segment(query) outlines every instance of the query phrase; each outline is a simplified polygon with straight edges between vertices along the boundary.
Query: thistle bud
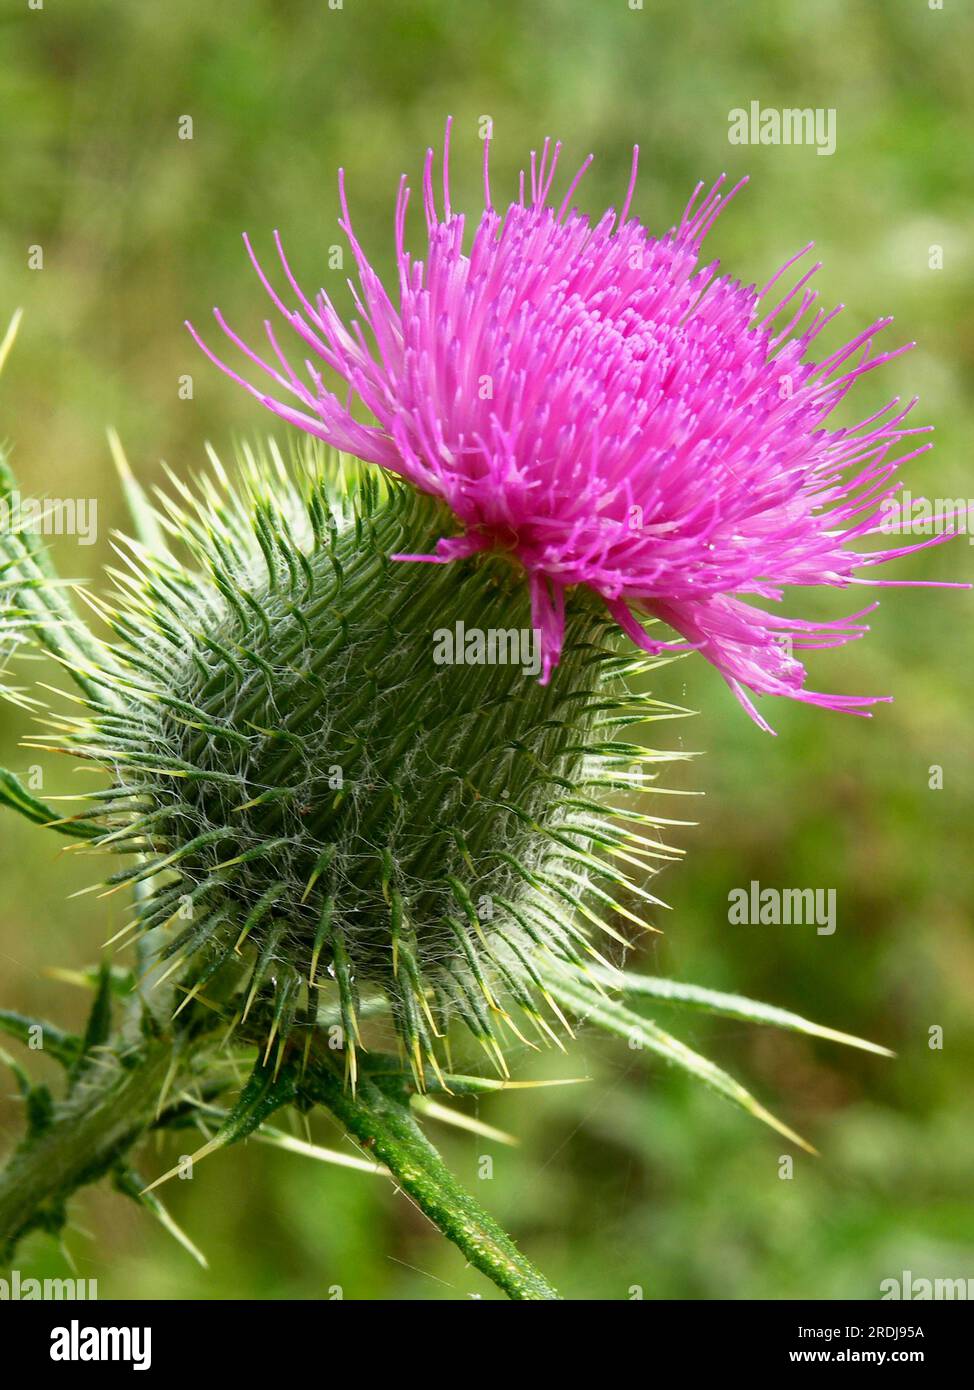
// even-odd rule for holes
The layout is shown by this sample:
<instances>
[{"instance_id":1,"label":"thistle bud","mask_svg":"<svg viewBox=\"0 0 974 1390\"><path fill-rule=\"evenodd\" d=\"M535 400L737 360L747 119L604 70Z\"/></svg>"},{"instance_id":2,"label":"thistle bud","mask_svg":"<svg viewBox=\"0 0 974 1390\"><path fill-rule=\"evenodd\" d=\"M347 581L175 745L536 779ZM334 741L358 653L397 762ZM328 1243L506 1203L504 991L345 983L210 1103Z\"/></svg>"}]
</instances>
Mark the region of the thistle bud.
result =
<instances>
[{"instance_id":1,"label":"thistle bud","mask_svg":"<svg viewBox=\"0 0 974 1390\"><path fill-rule=\"evenodd\" d=\"M595 783L626 785L646 749L620 741L619 728L662 708L629 688L604 617L584 593L567 613L565 655L551 683L537 682L537 644L523 583L503 556L471 556L460 569L395 564L393 552L424 547L442 526L441 505L414 490L319 452L291 473L267 459L251 463L242 490L222 489L212 479L153 518L166 545L128 544L130 568L104 612L117 640L83 676L98 692L64 746L104 765L112 782L88 816L103 828L92 844L128 857L108 885L147 885L138 904L137 929L153 933L158 979L176 979L182 1001L216 988L269 1062L299 1041L332 995L340 1013L348 1080L356 1081L362 1000L384 995L418 1087L440 1068L437 1042L459 1018L504 1072L498 1024L550 1037L562 1024L542 977L547 961L582 967L618 931L599 912L647 896L604 852L620 847L623 836L589 795Z\"/></svg>"},{"instance_id":2,"label":"thistle bud","mask_svg":"<svg viewBox=\"0 0 974 1390\"><path fill-rule=\"evenodd\" d=\"M0 803L122 861L104 891L132 895L137 952L133 977L100 968L89 1027L78 1037L0 1010L0 1028L25 1040L41 1026L68 1074L67 1096L57 1106L22 1074L29 1132L0 1175L0 1258L31 1229L60 1230L72 1191L110 1171L119 1190L146 1206L195 1253L151 1190L131 1167L129 1153L146 1130L184 1127L187 1093L214 1098L233 1089L237 1062L250 1063L251 1077L195 1158L256 1131L281 1106L326 1106L476 1266L516 1298L554 1298L554 1290L446 1170L409 1108L416 1093L477 1094L506 1083L510 1040L562 1043L574 1014L681 1068L800 1145L805 1143L726 1073L609 993L621 991L779 1025L877 1051L882 1049L755 1002L619 970L606 959L651 924L647 876L677 853L663 837L674 821L653 811L655 765L676 757L625 738L626 726L683 712L652 699L643 678L663 657L618 652L622 640L594 596L579 587L564 606L561 658L548 683L540 682L529 595L509 556L476 553L443 568L400 564L392 556L425 547L444 524L439 500L313 445L287 467L274 445L246 455L233 484L215 457L213 473L152 509L131 473L123 474L139 537L123 542L113 593L84 595L114 636L105 643L85 625L28 536L0 537L18 613L73 677L84 713L50 719L59 748L102 766L108 782L65 819L2 772ZM447 1047L465 1025L502 1078L455 1074ZM376 1014L392 1021L399 1057L372 1030Z\"/></svg>"}]
</instances>

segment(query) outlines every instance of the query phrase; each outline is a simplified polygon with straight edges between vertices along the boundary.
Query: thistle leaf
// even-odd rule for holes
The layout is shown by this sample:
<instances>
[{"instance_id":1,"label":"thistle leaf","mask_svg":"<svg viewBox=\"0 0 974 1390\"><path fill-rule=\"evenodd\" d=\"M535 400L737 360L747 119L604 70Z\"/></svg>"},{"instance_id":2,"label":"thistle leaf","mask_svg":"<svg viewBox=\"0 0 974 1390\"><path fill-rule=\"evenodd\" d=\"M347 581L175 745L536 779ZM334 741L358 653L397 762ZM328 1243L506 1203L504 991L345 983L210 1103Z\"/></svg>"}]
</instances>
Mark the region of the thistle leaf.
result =
<instances>
[{"instance_id":1,"label":"thistle leaf","mask_svg":"<svg viewBox=\"0 0 974 1390\"><path fill-rule=\"evenodd\" d=\"M621 1037L637 1041L639 1045L677 1066L811 1154L818 1152L809 1143L760 1104L742 1085L716 1065L653 1023L599 992L596 988L566 974L549 970L545 975L547 987L559 1000L581 1018Z\"/></svg>"},{"instance_id":2,"label":"thistle leaf","mask_svg":"<svg viewBox=\"0 0 974 1390\"><path fill-rule=\"evenodd\" d=\"M476 1135L489 1141L512 1147L518 1146L520 1142L518 1138L484 1122L477 1118L439 1103L426 1096L417 1096L413 1102L413 1109L423 1117Z\"/></svg>"},{"instance_id":3,"label":"thistle leaf","mask_svg":"<svg viewBox=\"0 0 974 1390\"><path fill-rule=\"evenodd\" d=\"M588 974L607 987L626 994L651 997L663 1003L687 1007L760 1024L770 1025L845 1045L885 1057L896 1056L889 1049L859 1037L818 1024L790 1011L744 997L658 977L593 966Z\"/></svg>"},{"instance_id":4,"label":"thistle leaf","mask_svg":"<svg viewBox=\"0 0 974 1390\"><path fill-rule=\"evenodd\" d=\"M107 433L109 446L139 541L159 555L164 555L167 551L161 528L153 508L141 485L133 474L117 431L110 428Z\"/></svg>"},{"instance_id":5,"label":"thistle leaf","mask_svg":"<svg viewBox=\"0 0 974 1390\"><path fill-rule=\"evenodd\" d=\"M295 1098L295 1070L292 1064L278 1072L272 1067L264 1066L257 1062L235 1106L226 1117L218 1133L189 1157L193 1164L219 1149L240 1141L258 1130L268 1116ZM143 1189L143 1193L149 1193L178 1174L183 1166L182 1162L168 1170Z\"/></svg>"},{"instance_id":6,"label":"thistle leaf","mask_svg":"<svg viewBox=\"0 0 974 1390\"><path fill-rule=\"evenodd\" d=\"M151 1213L186 1252L205 1270L209 1267L205 1256L176 1222L167 1209L154 1193L146 1191L143 1181L136 1171L123 1166L115 1174L114 1182L117 1190L124 1194Z\"/></svg>"},{"instance_id":7,"label":"thistle leaf","mask_svg":"<svg viewBox=\"0 0 974 1390\"><path fill-rule=\"evenodd\" d=\"M366 1173L389 1176L388 1171L382 1164L368 1161L357 1156L326 1148L265 1125L255 1131L253 1138L257 1142L332 1165Z\"/></svg>"},{"instance_id":8,"label":"thistle leaf","mask_svg":"<svg viewBox=\"0 0 974 1390\"><path fill-rule=\"evenodd\" d=\"M103 833L103 829L90 821L61 817L50 807L30 794L16 776L7 769L0 768L0 804L8 807L32 822L53 830L60 834L76 839L90 839Z\"/></svg>"},{"instance_id":9,"label":"thistle leaf","mask_svg":"<svg viewBox=\"0 0 974 1390\"><path fill-rule=\"evenodd\" d=\"M80 1049L70 1072L70 1086L72 1090L85 1068L97 1060L97 1050L104 1047L111 1035L112 1021L112 972L108 962L103 962L98 971L97 984Z\"/></svg>"},{"instance_id":10,"label":"thistle leaf","mask_svg":"<svg viewBox=\"0 0 974 1390\"><path fill-rule=\"evenodd\" d=\"M68 1068L72 1067L82 1048L82 1040L79 1036L69 1033L46 1021L25 1016L12 1011L0 1009L0 1030L30 1047L36 1034L33 1030L39 1030L43 1052Z\"/></svg>"}]
</instances>

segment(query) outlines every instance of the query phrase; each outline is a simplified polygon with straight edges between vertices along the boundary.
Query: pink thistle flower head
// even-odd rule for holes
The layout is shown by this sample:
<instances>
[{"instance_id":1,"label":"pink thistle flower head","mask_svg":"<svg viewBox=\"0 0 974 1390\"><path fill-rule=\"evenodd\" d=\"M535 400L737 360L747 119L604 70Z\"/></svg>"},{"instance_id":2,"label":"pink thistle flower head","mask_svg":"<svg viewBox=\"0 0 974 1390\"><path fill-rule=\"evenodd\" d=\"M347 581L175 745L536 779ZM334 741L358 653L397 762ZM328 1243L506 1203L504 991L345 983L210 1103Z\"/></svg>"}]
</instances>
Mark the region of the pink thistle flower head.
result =
<instances>
[{"instance_id":1,"label":"pink thistle flower head","mask_svg":"<svg viewBox=\"0 0 974 1390\"><path fill-rule=\"evenodd\" d=\"M650 653L696 648L717 667L749 714L765 729L750 694L774 694L863 715L879 699L808 691L798 650L839 646L867 632L862 620L874 605L833 623L783 617L744 599L779 602L787 585L847 586L866 582L854 573L945 538L863 553L853 543L879 530L882 503L897 491L896 469L929 446L899 447L923 430L904 425L913 404L895 399L853 427L828 429L826 419L859 378L906 349L876 352L873 341L891 320L880 319L821 361L808 356L818 335L841 309L817 309L812 265L787 288L775 289L812 246L792 257L761 289L742 285L701 260L702 243L718 215L745 181L725 193L723 175L705 195L699 184L677 224L656 238L631 214L639 147L622 208L593 222L571 205L590 155L556 204L552 194L561 146L547 140L506 212L494 209L490 184L489 140L484 142L484 207L467 250L465 217L450 205L448 121L443 155L441 209L429 149L422 182L428 253L418 261L404 248L409 186L402 177L395 206L396 289L387 291L354 234L340 170L341 223L356 263L355 319L344 323L324 290L309 299L294 277L275 232L283 279L279 293L244 238L258 277L304 354L303 373L295 369L267 321L265 354L256 353L214 310L219 326L261 376L257 386L223 363L189 327L210 358L280 419L403 477L450 506L460 533L440 539L434 554L395 557L441 563L500 547L520 561L530 585L535 626L542 635L544 681L558 660L563 639L566 590L581 584L596 593L631 640ZM646 631L644 619L660 619L681 637L668 642ZM324 368L345 384L340 395L326 383Z\"/></svg>"}]
</instances>

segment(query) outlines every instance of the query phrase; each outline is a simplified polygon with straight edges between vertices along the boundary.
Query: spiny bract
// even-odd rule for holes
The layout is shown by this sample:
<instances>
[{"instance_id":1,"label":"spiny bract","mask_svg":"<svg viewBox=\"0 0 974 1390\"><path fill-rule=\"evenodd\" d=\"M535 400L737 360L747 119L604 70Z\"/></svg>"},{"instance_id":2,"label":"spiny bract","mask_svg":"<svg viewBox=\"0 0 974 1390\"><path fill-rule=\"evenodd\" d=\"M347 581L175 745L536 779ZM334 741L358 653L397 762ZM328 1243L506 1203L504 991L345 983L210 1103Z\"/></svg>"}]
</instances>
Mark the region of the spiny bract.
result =
<instances>
[{"instance_id":1,"label":"spiny bract","mask_svg":"<svg viewBox=\"0 0 974 1390\"><path fill-rule=\"evenodd\" d=\"M590 963L600 952L579 922L621 942L610 913L644 925L631 906L656 900L616 865L618 860L644 869L674 853L659 840L663 818L593 800L606 788L629 791L645 765L671 757L619 739L620 727L674 710L629 689L628 680L655 663L618 657L596 604L582 592L570 607L565 655L553 681L544 687L512 664L436 665L433 632L456 623L485 632L529 628L529 602L512 566L500 556L464 560L463 573L394 564L391 554L431 543L444 523L441 504L365 466L313 450L287 468L274 446L249 460L235 489L217 462L195 492L173 480L181 498L143 512L142 540L126 542L111 604L89 596L117 639L77 665L89 692L85 717L63 724L65 747L110 769L113 785L96 796L97 847L138 857L107 880L111 886L144 885L133 927L153 933L157 980L173 977L187 999L229 996L232 1016L261 1044L265 1061L300 1043L326 994L338 995L348 1078L354 1084L362 1002L384 992L418 1086L438 1070L437 1047L451 1017L460 1017L503 1072L503 1028L522 1036L516 1016L552 1040L562 1016L544 981L546 962Z\"/></svg>"}]
</instances>

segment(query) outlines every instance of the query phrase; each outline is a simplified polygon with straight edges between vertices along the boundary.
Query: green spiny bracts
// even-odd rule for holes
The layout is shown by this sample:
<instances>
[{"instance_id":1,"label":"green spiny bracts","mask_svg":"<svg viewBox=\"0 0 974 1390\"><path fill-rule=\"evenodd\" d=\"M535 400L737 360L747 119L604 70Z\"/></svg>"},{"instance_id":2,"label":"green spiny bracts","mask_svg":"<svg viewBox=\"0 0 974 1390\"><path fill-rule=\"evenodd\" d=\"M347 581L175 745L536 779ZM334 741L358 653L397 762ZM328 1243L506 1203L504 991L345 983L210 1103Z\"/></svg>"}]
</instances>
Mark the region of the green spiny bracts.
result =
<instances>
[{"instance_id":1,"label":"green spiny bracts","mask_svg":"<svg viewBox=\"0 0 974 1390\"><path fill-rule=\"evenodd\" d=\"M157 1218L200 1260L153 1191L175 1168L146 1185L131 1161L147 1133L198 1129L196 1160L248 1136L288 1145L268 1121L277 1111L326 1109L477 1268L515 1299L555 1298L555 1290L445 1168L418 1119L462 1120L418 1091L456 1098L534 1082L506 1080L509 1035L559 1044L576 1018L686 1072L799 1145L805 1143L728 1074L616 996L750 1019L882 1053L881 1048L751 1000L612 968L603 958L648 925L647 874L676 854L662 838L674 821L652 813L656 765L674 757L629 741L627 726L684 713L647 697L642 677L659 659L619 657L611 629L584 595L571 596L563 658L547 687L511 660L448 662L441 638L495 634L494 655L526 656L506 643L530 624L522 579L509 559L481 556L443 568L396 563L392 554L427 549L444 524L435 502L360 465L310 450L286 467L275 448L246 452L232 487L218 461L198 485L151 507L111 436L138 535L115 546L124 561L108 599L79 591L106 627L97 637L30 531L0 529L5 640L43 646L72 676L76 714L42 717L48 731L34 746L72 752L109 777L67 817L0 768L0 805L72 839L81 854L120 855L121 866L100 889L134 914L113 941L134 936L134 969L104 965L85 974L95 998L83 1035L0 1008L0 1031L32 1046L38 1031L67 1076L59 1097L7 1056L25 1104L28 1130L0 1172L0 1266L29 1231L62 1232L73 1192L103 1176ZM456 1074L447 1048L451 1021L466 1023L502 1077ZM347 1158L310 1146L326 1162Z\"/></svg>"},{"instance_id":2,"label":"green spiny bracts","mask_svg":"<svg viewBox=\"0 0 974 1390\"><path fill-rule=\"evenodd\" d=\"M384 993L417 1086L438 1075L449 1021L460 1017L503 1074L505 1029L557 1042L565 1020L544 978L551 965L573 970L597 962L624 919L645 930L639 906L656 901L624 868L670 857L653 817L630 812L651 834L625 829L591 797L606 787L631 788L634 768L667 757L622 740L619 727L667 712L628 684L652 663L619 659L595 604L582 597L569 611L565 656L549 686L505 659L480 664L437 662L437 633L501 634L501 658L531 625L524 585L503 557L471 558L462 569L396 563L391 554L428 548L444 523L437 503L359 466L312 453L288 469L274 450L245 467L243 485L231 489L218 463L198 487L143 513L143 540L126 542L111 603L89 599L115 632L112 643L73 665L86 688L86 716L60 727L63 747L106 766L114 781L84 816L103 828L90 845L136 858L107 879L110 890L145 884L133 926L152 935L156 981L175 980L178 1009L232 972L234 1022L260 1043L262 1063L278 1067L333 995L339 1009L348 1081L356 1083L362 996Z\"/></svg>"}]
</instances>

